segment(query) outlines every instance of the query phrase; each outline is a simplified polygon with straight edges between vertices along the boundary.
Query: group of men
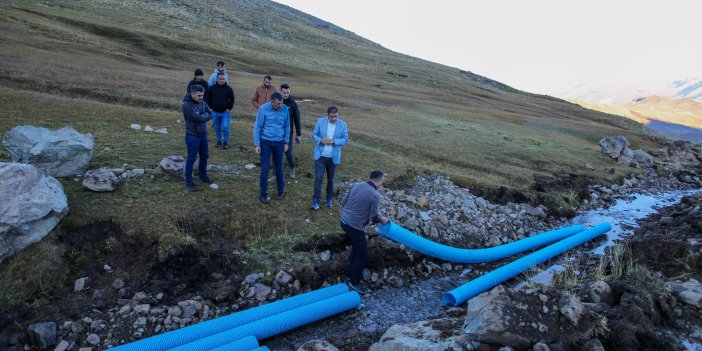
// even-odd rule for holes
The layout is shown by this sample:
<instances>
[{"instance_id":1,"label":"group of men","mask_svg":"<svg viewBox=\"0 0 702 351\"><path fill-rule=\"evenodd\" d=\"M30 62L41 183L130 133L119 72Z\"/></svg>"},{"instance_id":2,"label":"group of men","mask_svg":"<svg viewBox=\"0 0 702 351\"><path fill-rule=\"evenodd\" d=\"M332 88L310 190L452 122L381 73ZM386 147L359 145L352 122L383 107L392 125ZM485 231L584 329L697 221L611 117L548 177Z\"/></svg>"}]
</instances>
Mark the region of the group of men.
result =
<instances>
[{"instance_id":1,"label":"group of men","mask_svg":"<svg viewBox=\"0 0 702 351\"><path fill-rule=\"evenodd\" d=\"M272 77L266 74L262 84L255 89L252 98L252 104L257 111L253 134L255 150L260 156L261 169L259 179L259 202L269 204L271 200L268 194L268 177L272 160L276 181L276 199L283 200L285 196L285 181L283 171L283 154L287 159L291 178L295 178L297 165L293 152L293 140L299 144L302 140L299 108L288 84L282 84L280 93L272 84ZM199 155L198 173L200 181L206 184L213 184L212 180L207 174L208 145L207 122L211 120L217 141L217 148L229 149L231 115L235 102L233 87L228 84L229 76L223 61L218 61L209 80L204 80L204 71L196 68L194 79L189 82L183 102L183 113L185 121L185 138L188 154L185 166L185 186L190 191L198 190L193 181L193 170L195 161ZM376 169L371 173L369 182L354 184L342 202L340 225L352 242L352 246L346 278L350 287L362 293L366 292L360 283L364 264L367 254L367 244L364 227L370 222L387 224L389 219L378 214L379 198L378 188L383 184L384 174ZM317 119L312 135L314 142L315 177L311 210L319 209L321 198L321 190L325 174L327 179L325 206L333 207L333 193L336 170L341 160L341 148L348 143L348 131L346 123L339 118L338 107L330 106L327 110L327 116Z\"/></svg>"}]
</instances>

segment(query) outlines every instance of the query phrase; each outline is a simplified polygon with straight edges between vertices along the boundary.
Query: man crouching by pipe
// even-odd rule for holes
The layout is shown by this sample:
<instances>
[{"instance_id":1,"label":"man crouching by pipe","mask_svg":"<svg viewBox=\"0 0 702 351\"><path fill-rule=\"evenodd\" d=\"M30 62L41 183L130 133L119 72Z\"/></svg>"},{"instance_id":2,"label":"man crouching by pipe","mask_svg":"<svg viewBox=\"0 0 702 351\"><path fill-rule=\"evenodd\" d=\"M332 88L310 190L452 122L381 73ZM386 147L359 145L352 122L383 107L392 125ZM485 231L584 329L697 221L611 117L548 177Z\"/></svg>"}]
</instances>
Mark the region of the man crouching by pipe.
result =
<instances>
[{"instance_id":1,"label":"man crouching by pipe","mask_svg":"<svg viewBox=\"0 0 702 351\"><path fill-rule=\"evenodd\" d=\"M346 276L345 280L350 288L361 294L368 293L367 289L363 287L361 280L365 262L368 254L365 227L369 222L387 224L389 221L387 217L381 216L378 213L380 201L380 196L378 189L382 186L384 179L384 173L379 170L373 170L370 175L370 179L366 182L357 183L351 186L345 197L342 201L342 209L340 219L340 225L352 243L352 247L349 257L349 264L345 272Z\"/></svg>"}]
</instances>

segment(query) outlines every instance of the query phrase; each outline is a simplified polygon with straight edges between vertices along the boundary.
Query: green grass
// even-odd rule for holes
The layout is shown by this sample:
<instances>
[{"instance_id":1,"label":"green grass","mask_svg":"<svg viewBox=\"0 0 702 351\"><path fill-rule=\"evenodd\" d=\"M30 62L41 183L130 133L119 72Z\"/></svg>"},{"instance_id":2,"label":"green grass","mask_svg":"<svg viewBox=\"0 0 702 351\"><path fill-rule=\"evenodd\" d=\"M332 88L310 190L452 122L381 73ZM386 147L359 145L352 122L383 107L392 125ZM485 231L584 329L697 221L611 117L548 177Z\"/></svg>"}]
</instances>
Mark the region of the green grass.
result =
<instances>
[{"instance_id":1,"label":"green grass","mask_svg":"<svg viewBox=\"0 0 702 351\"><path fill-rule=\"evenodd\" d=\"M308 267L317 254L293 252L292 246L338 232L338 208L309 212L313 179L311 132L315 122L331 104L340 106L340 117L349 124L350 142L344 149L336 182L366 177L371 169L384 169L389 175L387 184L408 184L413 174L438 172L450 176L457 184L474 189L490 190L503 186L529 191L536 175L585 174L602 181L614 180L628 172L600 153L597 141L603 136L626 135L633 145L652 152L656 147L640 125L623 118L587 110L564 101L509 89L493 91L474 85L472 78L456 69L395 53L346 31L316 27L314 18L267 1L183 1L176 3L129 1L0 1L0 121L0 134L25 123L55 129L68 125L95 136L95 152L89 168L104 166L154 169L162 157L185 153L180 100L196 66L209 73L217 59L226 60L237 100L232 121L232 148L226 151L211 149L210 162L237 167L260 161L252 146L252 125L255 112L249 101L251 93L264 74L273 74L275 86L287 81L301 104L304 142L294 148L300 162L297 179L286 184L287 199L264 206L258 203L258 170L244 171L244 177L212 174L221 189L186 193L181 182L170 180L157 172L121 185L115 193L99 194L85 191L71 178L61 180L69 200L70 211L61 226L79 226L105 220L116 224L128 239L143 243L144 250L157 250L160 260L189 247L216 247L219 240L232 239L245 241L244 260L248 271L287 267ZM23 288L5 284L0 295L15 302L49 289L64 277L59 269L46 268L52 279L32 277ZM0 265L2 279L22 281L33 273L18 268L36 258L22 253ZM52 263L56 252L47 239L32 249ZM167 136L128 129L131 123L169 129ZM121 251L120 239L116 235L104 243L106 250ZM608 166L617 166L618 172L612 176L601 171ZM9 155L2 149L0 161L9 161ZM594 171L585 170L585 163L593 165Z\"/></svg>"}]
</instances>

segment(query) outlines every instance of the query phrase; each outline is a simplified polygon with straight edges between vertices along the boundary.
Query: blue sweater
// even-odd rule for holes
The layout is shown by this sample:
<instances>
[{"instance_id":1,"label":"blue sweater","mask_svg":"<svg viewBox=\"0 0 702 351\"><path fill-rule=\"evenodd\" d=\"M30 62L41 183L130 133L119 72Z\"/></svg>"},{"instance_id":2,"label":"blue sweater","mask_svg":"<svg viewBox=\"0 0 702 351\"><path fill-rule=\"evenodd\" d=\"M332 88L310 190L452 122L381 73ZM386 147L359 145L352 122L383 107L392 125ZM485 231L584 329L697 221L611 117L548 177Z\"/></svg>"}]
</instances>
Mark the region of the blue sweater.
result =
<instances>
[{"instance_id":1,"label":"blue sweater","mask_svg":"<svg viewBox=\"0 0 702 351\"><path fill-rule=\"evenodd\" d=\"M280 110L275 110L272 106L270 102L260 105L257 115L254 127L254 146L260 146L262 140L288 143L290 135L290 119L287 105L281 104Z\"/></svg>"}]
</instances>

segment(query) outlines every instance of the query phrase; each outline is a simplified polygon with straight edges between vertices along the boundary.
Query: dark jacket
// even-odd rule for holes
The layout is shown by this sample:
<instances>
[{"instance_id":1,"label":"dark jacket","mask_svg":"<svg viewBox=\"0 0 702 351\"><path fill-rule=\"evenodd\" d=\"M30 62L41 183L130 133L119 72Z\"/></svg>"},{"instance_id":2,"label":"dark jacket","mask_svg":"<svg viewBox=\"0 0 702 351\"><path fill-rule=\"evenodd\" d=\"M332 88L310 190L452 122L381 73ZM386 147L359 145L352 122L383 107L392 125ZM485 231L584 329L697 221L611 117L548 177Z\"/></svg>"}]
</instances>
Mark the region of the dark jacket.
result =
<instances>
[{"instance_id":1,"label":"dark jacket","mask_svg":"<svg viewBox=\"0 0 702 351\"><path fill-rule=\"evenodd\" d=\"M191 87L194 85L199 85L203 87L205 92L205 98L208 94L209 85L207 81L203 79L203 81L199 82L195 81L195 79L194 79L189 82L185 92L187 96L188 95L191 93Z\"/></svg>"},{"instance_id":2,"label":"dark jacket","mask_svg":"<svg viewBox=\"0 0 702 351\"><path fill-rule=\"evenodd\" d=\"M206 122L212 119L212 111L204 100L199 103L193 101L190 94L188 94L183 98L184 104L183 102L182 110L186 125L186 134L200 137L207 136L207 126Z\"/></svg>"},{"instance_id":3,"label":"dark jacket","mask_svg":"<svg viewBox=\"0 0 702 351\"><path fill-rule=\"evenodd\" d=\"M299 110L298 105L294 97L291 94L288 99L284 99L283 102L286 106L288 106L290 118L291 119L290 124L291 126L290 131L290 135L293 136L293 124L296 136L301 136L301 127L300 114Z\"/></svg>"},{"instance_id":4,"label":"dark jacket","mask_svg":"<svg viewBox=\"0 0 702 351\"><path fill-rule=\"evenodd\" d=\"M222 86L216 84L210 87L207 95L206 96L206 101L213 111L220 113L233 109L235 102L234 92L232 87L225 82Z\"/></svg>"}]
</instances>

